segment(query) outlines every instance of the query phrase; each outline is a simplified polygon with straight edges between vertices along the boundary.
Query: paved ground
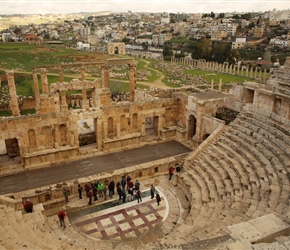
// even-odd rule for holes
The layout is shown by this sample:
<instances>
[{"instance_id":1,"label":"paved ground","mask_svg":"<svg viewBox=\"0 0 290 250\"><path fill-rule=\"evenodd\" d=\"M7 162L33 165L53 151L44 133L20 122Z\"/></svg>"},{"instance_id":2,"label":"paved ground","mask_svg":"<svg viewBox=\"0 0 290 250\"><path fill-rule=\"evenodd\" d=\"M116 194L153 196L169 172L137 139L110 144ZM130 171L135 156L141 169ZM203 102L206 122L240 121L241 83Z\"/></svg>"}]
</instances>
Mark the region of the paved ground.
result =
<instances>
[{"instance_id":1,"label":"paved ground","mask_svg":"<svg viewBox=\"0 0 290 250\"><path fill-rule=\"evenodd\" d=\"M160 159L182 154L190 152L192 150L177 141L168 141L166 142L159 143L152 145L147 145L143 147L123 151L90 158L58 165L47 168L27 171L15 174L0 177L0 194L12 193L32 189L65 181L79 178L123 168Z\"/></svg>"}]
</instances>

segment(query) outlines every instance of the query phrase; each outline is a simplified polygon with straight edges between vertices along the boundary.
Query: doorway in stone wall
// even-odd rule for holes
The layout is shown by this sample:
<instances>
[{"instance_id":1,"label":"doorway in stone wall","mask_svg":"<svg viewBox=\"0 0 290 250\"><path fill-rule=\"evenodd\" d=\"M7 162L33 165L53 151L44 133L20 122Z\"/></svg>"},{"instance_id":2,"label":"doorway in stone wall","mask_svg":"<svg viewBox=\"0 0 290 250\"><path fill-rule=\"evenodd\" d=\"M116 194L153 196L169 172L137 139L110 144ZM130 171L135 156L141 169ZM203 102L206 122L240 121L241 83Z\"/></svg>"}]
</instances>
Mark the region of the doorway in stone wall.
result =
<instances>
[{"instance_id":1,"label":"doorway in stone wall","mask_svg":"<svg viewBox=\"0 0 290 250\"><path fill-rule=\"evenodd\" d=\"M116 46L114 49L114 54L119 54L119 48Z\"/></svg>"},{"instance_id":2,"label":"doorway in stone wall","mask_svg":"<svg viewBox=\"0 0 290 250\"><path fill-rule=\"evenodd\" d=\"M145 122L145 128L146 136L147 140L151 140L155 139L158 135L158 126L159 118L158 116L155 116L151 117L146 117Z\"/></svg>"},{"instance_id":3,"label":"doorway in stone wall","mask_svg":"<svg viewBox=\"0 0 290 250\"><path fill-rule=\"evenodd\" d=\"M91 146L97 147L96 142L96 123L95 119L91 118L89 119L82 119L77 121L78 133L79 145L80 147Z\"/></svg>"},{"instance_id":4,"label":"doorway in stone wall","mask_svg":"<svg viewBox=\"0 0 290 250\"><path fill-rule=\"evenodd\" d=\"M0 142L0 170L2 173L6 171L10 171L10 169L15 169L15 167L19 168L21 165L21 160L19 147L17 138L8 138L10 139L2 140Z\"/></svg>"},{"instance_id":5,"label":"doorway in stone wall","mask_svg":"<svg viewBox=\"0 0 290 250\"><path fill-rule=\"evenodd\" d=\"M190 115L188 119L188 138L186 139L192 139L192 138L196 133L196 118L192 115Z\"/></svg>"}]
</instances>

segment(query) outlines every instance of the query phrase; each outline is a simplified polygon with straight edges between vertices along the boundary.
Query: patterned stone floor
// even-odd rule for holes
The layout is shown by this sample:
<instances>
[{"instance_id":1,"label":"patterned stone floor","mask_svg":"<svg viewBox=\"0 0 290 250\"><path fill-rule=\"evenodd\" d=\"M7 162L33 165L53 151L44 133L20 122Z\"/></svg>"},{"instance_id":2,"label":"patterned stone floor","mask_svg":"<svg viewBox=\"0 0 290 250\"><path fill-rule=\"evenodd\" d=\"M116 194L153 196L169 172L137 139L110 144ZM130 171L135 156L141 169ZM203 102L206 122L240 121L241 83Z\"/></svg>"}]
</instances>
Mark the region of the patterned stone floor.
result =
<instances>
[{"instance_id":1,"label":"patterned stone floor","mask_svg":"<svg viewBox=\"0 0 290 250\"><path fill-rule=\"evenodd\" d=\"M91 213L83 215L80 212L80 215L70 219L71 224L78 228L80 230L89 235L100 239L109 240L123 240L131 238L139 237L146 234L150 230L157 225L163 222L168 214L168 209L167 202L164 195L159 191L161 198L160 206L158 206L155 198L152 200L150 196L142 197L142 202L138 203L137 200L130 201L123 204L99 211L94 212L93 208Z\"/></svg>"}]
</instances>

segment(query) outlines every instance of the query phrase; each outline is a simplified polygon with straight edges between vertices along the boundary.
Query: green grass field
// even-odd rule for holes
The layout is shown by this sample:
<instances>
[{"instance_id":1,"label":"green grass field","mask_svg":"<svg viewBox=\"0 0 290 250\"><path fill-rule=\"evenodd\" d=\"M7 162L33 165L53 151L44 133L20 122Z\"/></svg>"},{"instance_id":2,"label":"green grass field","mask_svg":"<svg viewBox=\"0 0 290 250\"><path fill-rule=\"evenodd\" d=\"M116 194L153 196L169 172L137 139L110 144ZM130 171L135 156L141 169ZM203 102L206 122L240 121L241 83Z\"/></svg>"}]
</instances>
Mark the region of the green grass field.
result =
<instances>
[{"instance_id":1,"label":"green grass field","mask_svg":"<svg viewBox=\"0 0 290 250\"><path fill-rule=\"evenodd\" d=\"M196 75L200 75L205 76L206 82L207 80L210 84L213 78L215 84L219 83L220 79L222 79L222 83L241 83L245 81L253 81L253 79L251 78L240 76L232 75L228 74L224 74L215 72L205 71L197 69L193 70L184 70L184 73L189 74Z\"/></svg>"}]
</instances>

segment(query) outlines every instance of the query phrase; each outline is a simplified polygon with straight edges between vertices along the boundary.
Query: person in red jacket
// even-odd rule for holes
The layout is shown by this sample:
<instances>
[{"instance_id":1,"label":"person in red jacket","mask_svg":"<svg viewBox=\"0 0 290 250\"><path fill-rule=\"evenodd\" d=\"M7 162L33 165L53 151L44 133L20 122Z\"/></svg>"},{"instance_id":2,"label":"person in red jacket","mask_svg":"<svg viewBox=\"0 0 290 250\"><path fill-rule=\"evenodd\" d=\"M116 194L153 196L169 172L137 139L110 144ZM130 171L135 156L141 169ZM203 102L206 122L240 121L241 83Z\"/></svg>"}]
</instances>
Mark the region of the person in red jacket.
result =
<instances>
[{"instance_id":1,"label":"person in red jacket","mask_svg":"<svg viewBox=\"0 0 290 250\"><path fill-rule=\"evenodd\" d=\"M170 167L169 170L169 180L171 180L173 173L175 169L174 167Z\"/></svg>"},{"instance_id":2,"label":"person in red jacket","mask_svg":"<svg viewBox=\"0 0 290 250\"><path fill-rule=\"evenodd\" d=\"M88 193L89 200L88 204L91 205L92 205L92 198L93 196L92 191L91 189Z\"/></svg>"},{"instance_id":3,"label":"person in red jacket","mask_svg":"<svg viewBox=\"0 0 290 250\"><path fill-rule=\"evenodd\" d=\"M60 222L60 226L66 228L64 218L65 220L66 213L62 210L60 208L59 214L58 212L58 217Z\"/></svg>"},{"instance_id":4,"label":"person in red jacket","mask_svg":"<svg viewBox=\"0 0 290 250\"><path fill-rule=\"evenodd\" d=\"M24 208L27 213L32 213L33 211L33 203L28 199L27 199L24 205Z\"/></svg>"}]
</instances>

